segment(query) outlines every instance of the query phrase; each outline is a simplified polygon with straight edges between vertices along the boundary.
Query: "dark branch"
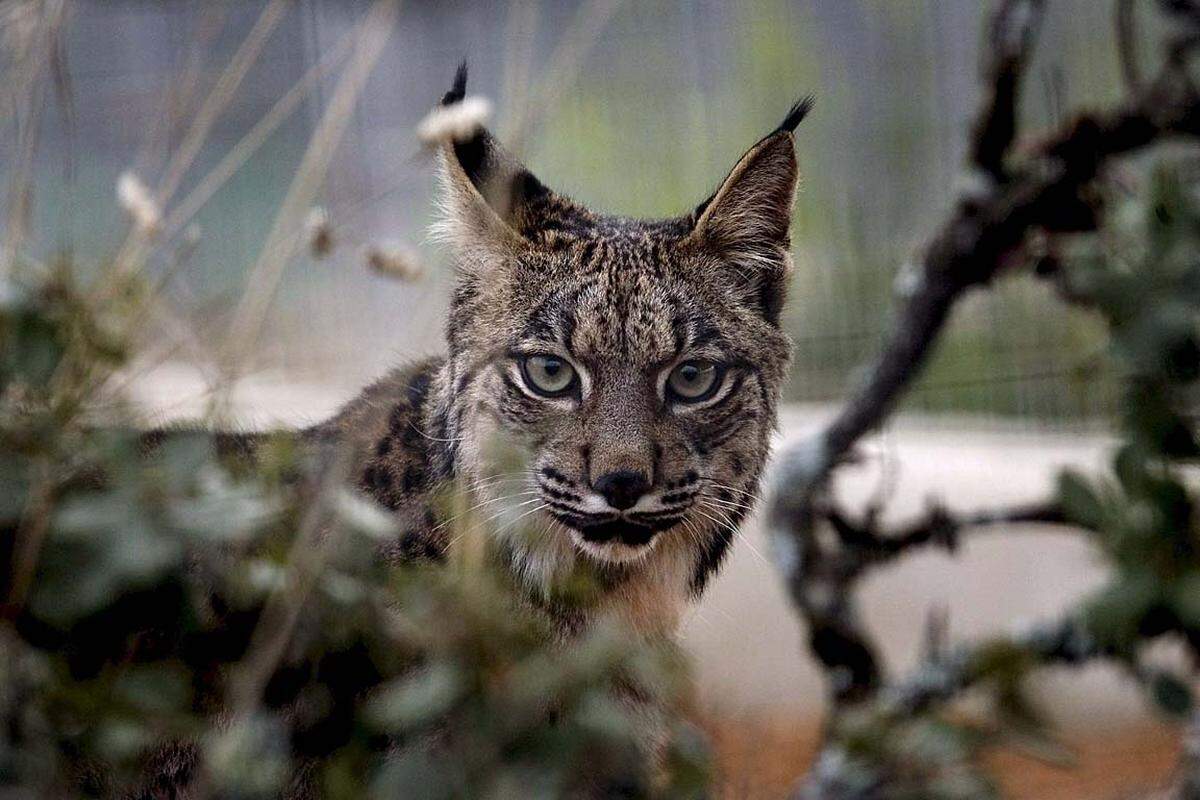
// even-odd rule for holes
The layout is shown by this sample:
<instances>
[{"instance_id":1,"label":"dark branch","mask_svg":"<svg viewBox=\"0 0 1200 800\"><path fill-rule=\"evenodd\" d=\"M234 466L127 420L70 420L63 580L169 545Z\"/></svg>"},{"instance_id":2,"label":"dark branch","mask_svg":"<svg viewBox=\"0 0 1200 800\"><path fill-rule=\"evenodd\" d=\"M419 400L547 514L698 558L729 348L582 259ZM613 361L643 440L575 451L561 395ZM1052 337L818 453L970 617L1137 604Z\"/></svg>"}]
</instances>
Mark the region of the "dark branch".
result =
<instances>
[{"instance_id":1,"label":"dark branch","mask_svg":"<svg viewBox=\"0 0 1200 800\"><path fill-rule=\"evenodd\" d=\"M881 699L887 712L898 717L909 717L941 702L952 699L964 690L989 677L983 666L984 658L988 651L998 647L1013 648L1031 657L1031 661L1044 665L1063 664L1072 665L1113 655L1089 636L1076 619L1065 619L1058 622L1033 628L1009 639L964 646L923 665L906 678L895 682Z\"/></svg>"},{"instance_id":2,"label":"dark branch","mask_svg":"<svg viewBox=\"0 0 1200 800\"><path fill-rule=\"evenodd\" d=\"M854 554L854 558L865 566L886 562L914 548L925 546L940 547L950 552L956 551L960 542L960 535L963 529L1026 524L1040 524L1061 525L1068 523L1060 508L1053 502L997 511L979 512L963 515L953 515L941 505L933 505L922 519L889 533L877 529L871 514L862 522L854 523L835 507L820 513L837 533L841 544Z\"/></svg>"},{"instance_id":3,"label":"dark branch","mask_svg":"<svg viewBox=\"0 0 1200 800\"><path fill-rule=\"evenodd\" d=\"M1134 4L1137 0L1117 0L1115 15L1115 27L1118 55L1123 79L1128 92L1136 94L1143 90L1143 81L1141 76Z\"/></svg>"},{"instance_id":4,"label":"dark branch","mask_svg":"<svg viewBox=\"0 0 1200 800\"><path fill-rule=\"evenodd\" d=\"M993 56L983 68L988 87L975 124L971 153L975 186L961 195L951 215L923 251L889 338L865 381L822 433L782 453L771 488L766 521L777 543L781 566L793 600L809 624L813 648L826 670L837 702L867 698L884 684L871 642L857 621L852 588L862 569L921 545L952 542L954 533L970 521L946 519L935 514L910 530L884 537L832 510L825 499L829 477L863 435L882 424L922 368L958 299L971 287L986 284L1004 270L1037 260L1024 251L1027 237L1095 229L1099 212L1088 188L1108 161L1174 135L1200 135L1200 100L1186 72L1186 59L1196 44L1200 6L1190 0L1160 0L1188 22L1167 45L1168 56L1160 75L1119 109L1084 116L1040 142L1014 153L1017 91L1043 4L1029 0L1002 0L990 28ZM1040 506L1025 520L998 518L994 522L1061 521L1055 510ZM820 526L832 522L836 544L818 535Z\"/></svg>"},{"instance_id":5,"label":"dark branch","mask_svg":"<svg viewBox=\"0 0 1200 800\"><path fill-rule=\"evenodd\" d=\"M797 574L800 580L792 584L792 595L810 624L810 648L829 676L831 690L837 702L852 702L863 699L880 687L882 676L874 646L858 625L850 590L865 569L886 563L919 547L934 546L953 551L958 545L962 531L971 528L1026 524L1066 524L1061 510L1049 503L1002 510L955 515L936 505L920 520L891 532L880 531L870 513L864 521L854 521L836 507L814 506L813 513L820 519L828 522L836 538L834 542L813 537L806 545L807 563Z\"/></svg>"},{"instance_id":6,"label":"dark branch","mask_svg":"<svg viewBox=\"0 0 1200 800\"><path fill-rule=\"evenodd\" d=\"M991 96L985 100L975 127L971 157L974 164L997 180L1005 180L1004 161L1014 137L1020 78L1043 15L1044 0L1004 0L993 18L989 38L991 45L988 62L984 67L984 85L990 89Z\"/></svg>"}]
</instances>

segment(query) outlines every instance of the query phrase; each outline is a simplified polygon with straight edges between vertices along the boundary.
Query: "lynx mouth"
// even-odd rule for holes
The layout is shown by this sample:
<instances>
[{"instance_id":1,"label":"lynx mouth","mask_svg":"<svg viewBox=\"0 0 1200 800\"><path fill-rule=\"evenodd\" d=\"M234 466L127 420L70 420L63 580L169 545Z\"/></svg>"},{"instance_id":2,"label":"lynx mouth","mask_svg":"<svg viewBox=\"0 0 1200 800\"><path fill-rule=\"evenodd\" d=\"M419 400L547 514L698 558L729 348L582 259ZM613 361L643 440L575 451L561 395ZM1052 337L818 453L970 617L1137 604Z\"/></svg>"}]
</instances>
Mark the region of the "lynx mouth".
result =
<instances>
[{"instance_id":1,"label":"lynx mouth","mask_svg":"<svg viewBox=\"0 0 1200 800\"><path fill-rule=\"evenodd\" d=\"M647 545L653 538L657 532L653 527L638 523L617 519L580 527L578 531L585 541L594 544L618 543L631 547L639 547Z\"/></svg>"},{"instance_id":2,"label":"lynx mouth","mask_svg":"<svg viewBox=\"0 0 1200 800\"><path fill-rule=\"evenodd\" d=\"M658 534L674 527L683 519L685 509L675 508L644 512L586 512L578 507L582 498L542 484L543 498L550 516L568 529L577 549L599 561L618 562L630 562L638 560L647 554L657 542Z\"/></svg>"},{"instance_id":3,"label":"lynx mouth","mask_svg":"<svg viewBox=\"0 0 1200 800\"><path fill-rule=\"evenodd\" d=\"M643 525L639 525L620 520L614 520L585 527L572 527L570 531L575 546L578 551L596 561L615 564L631 564L639 562L653 550L658 541L657 532Z\"/></svg>"}]
</instances>

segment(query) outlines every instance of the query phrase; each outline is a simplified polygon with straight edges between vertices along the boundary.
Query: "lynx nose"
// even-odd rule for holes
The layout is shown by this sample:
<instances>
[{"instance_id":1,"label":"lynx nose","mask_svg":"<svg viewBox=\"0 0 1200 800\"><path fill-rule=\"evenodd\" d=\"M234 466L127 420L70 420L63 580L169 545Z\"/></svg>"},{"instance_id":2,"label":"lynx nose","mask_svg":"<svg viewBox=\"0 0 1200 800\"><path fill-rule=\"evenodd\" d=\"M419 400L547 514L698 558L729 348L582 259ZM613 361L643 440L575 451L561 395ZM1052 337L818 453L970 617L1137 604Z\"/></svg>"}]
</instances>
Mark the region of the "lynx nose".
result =
<instances>
[{"instance_id":1,"label":"lynx nose","mask_svg":"<svg viewBox=\"0 0 1200 800\"><path fill-rule=\"evenodd\" d=\"M648 479L642 472L626 469L622 469L604 474L594 481L593 489L602 495L611 506L619 510L626 510L634 506L639 498L650 488Z\"/></svg>"}]
</instances>

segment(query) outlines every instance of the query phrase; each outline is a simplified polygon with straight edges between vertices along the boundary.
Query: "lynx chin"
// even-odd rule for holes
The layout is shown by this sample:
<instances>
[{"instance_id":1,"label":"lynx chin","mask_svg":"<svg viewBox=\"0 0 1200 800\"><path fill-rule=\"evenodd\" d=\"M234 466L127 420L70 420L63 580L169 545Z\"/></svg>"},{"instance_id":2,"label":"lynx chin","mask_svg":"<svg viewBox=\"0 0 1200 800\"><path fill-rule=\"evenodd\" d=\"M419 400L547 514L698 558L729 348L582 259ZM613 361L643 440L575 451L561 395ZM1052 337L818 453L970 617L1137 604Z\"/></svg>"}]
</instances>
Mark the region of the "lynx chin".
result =
<instances>
[{"instance_id":1,"label":"lynx chin","mask_svg":"<svg viewBox=\"0 0 1200 800\"><path fill-rule=\"evenodd\" d=\"M355 479L362 491L412 524L383 553L393 561L444 559L455 538L436 497L450 483L468 486L491 523L479 529L534 605L570 632L594 614L613 614L645 635L670 635L686 602L698 596L722 562L741 522L754 505L790 351L779 322L791 263L788 232L797 175L793 131L812 105L806 98L792 107L779 127L748 149L714 193L685 215L648 221L597 214L548 188L480 126L439 146L442 216L434 235L454 253L457 277L447 324L448 356L401 368L368 388L332 419L306 432L316 443L353 449ZM587 609L559 602L556 586L583 570L602 588ZM465 97L466 70L461 68L441 107L453 107Z\"/></svg>"}]
</instances>

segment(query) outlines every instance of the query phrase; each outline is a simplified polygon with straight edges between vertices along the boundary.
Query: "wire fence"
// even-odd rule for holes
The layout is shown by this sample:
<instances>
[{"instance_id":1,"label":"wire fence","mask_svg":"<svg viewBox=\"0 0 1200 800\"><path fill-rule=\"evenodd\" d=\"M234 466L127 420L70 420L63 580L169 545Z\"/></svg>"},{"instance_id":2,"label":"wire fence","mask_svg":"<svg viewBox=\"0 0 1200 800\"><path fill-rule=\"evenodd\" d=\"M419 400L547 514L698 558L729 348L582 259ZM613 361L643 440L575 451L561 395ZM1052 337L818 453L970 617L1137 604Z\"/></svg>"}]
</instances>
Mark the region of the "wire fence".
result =
<instances>
[{"instance_id":1,"label":"wire fence","mask_svg":"<svg viewBox=\"0 0 1200 800\"><path fill-rule=\"evenodd\" d=\"M803 182L795 220L796 275L785 323L797 346L788 398L804 402L833 402L843 395L888 329L894 278L953 195L963 157L963 133L975 99L975 60L984 4L909 0L759 0L733 4L709 0L515 0L500 2L403 3L390 43L366 84L316 200L331 221L333 251L322 259L301 251L286 265L253 366L351 388L401 360L438 351L451 278L445 256L425 243L424 232L434 213L432 168L413 136L416 124L446 88L458 60L472 65L471 89L496 101L495 124L546 183L604 211L660 217L685 211L712 189L745 146L771 127L797 95L816 93L817 111L799 134ZM264 12L262 1L155 3L77 0L68 4L63 76L48 90L35 163L33 249L45 257L69 250L83 268L98 269L119 243L124 223L113 189L125 170L156 180L187 135L187 123ZM176 233L176 246L152 263L197 347L164 347L164 358L203 358L205 342L222 332L345 62L337 49L370 3L298 0L287 5L181 182L181 195L196 189L231 154L246 156ZM1103 332L1095 321L1059 306L1046 288L1027 278L966 305L910 402L911 408L1047 426L1083 424L1111 407L1110 377L1102 363ZM1051 5L1024 111L1035 127L1060 122L1070 108L1110 100L1120 91L1107 4L1068 0ZM385 239L416 247L430 268L424 283L400 285L376 278L364 265L363 248ZM0 178L7 178L12 160L0 158Z\"/></svg>"}]
</instances>

